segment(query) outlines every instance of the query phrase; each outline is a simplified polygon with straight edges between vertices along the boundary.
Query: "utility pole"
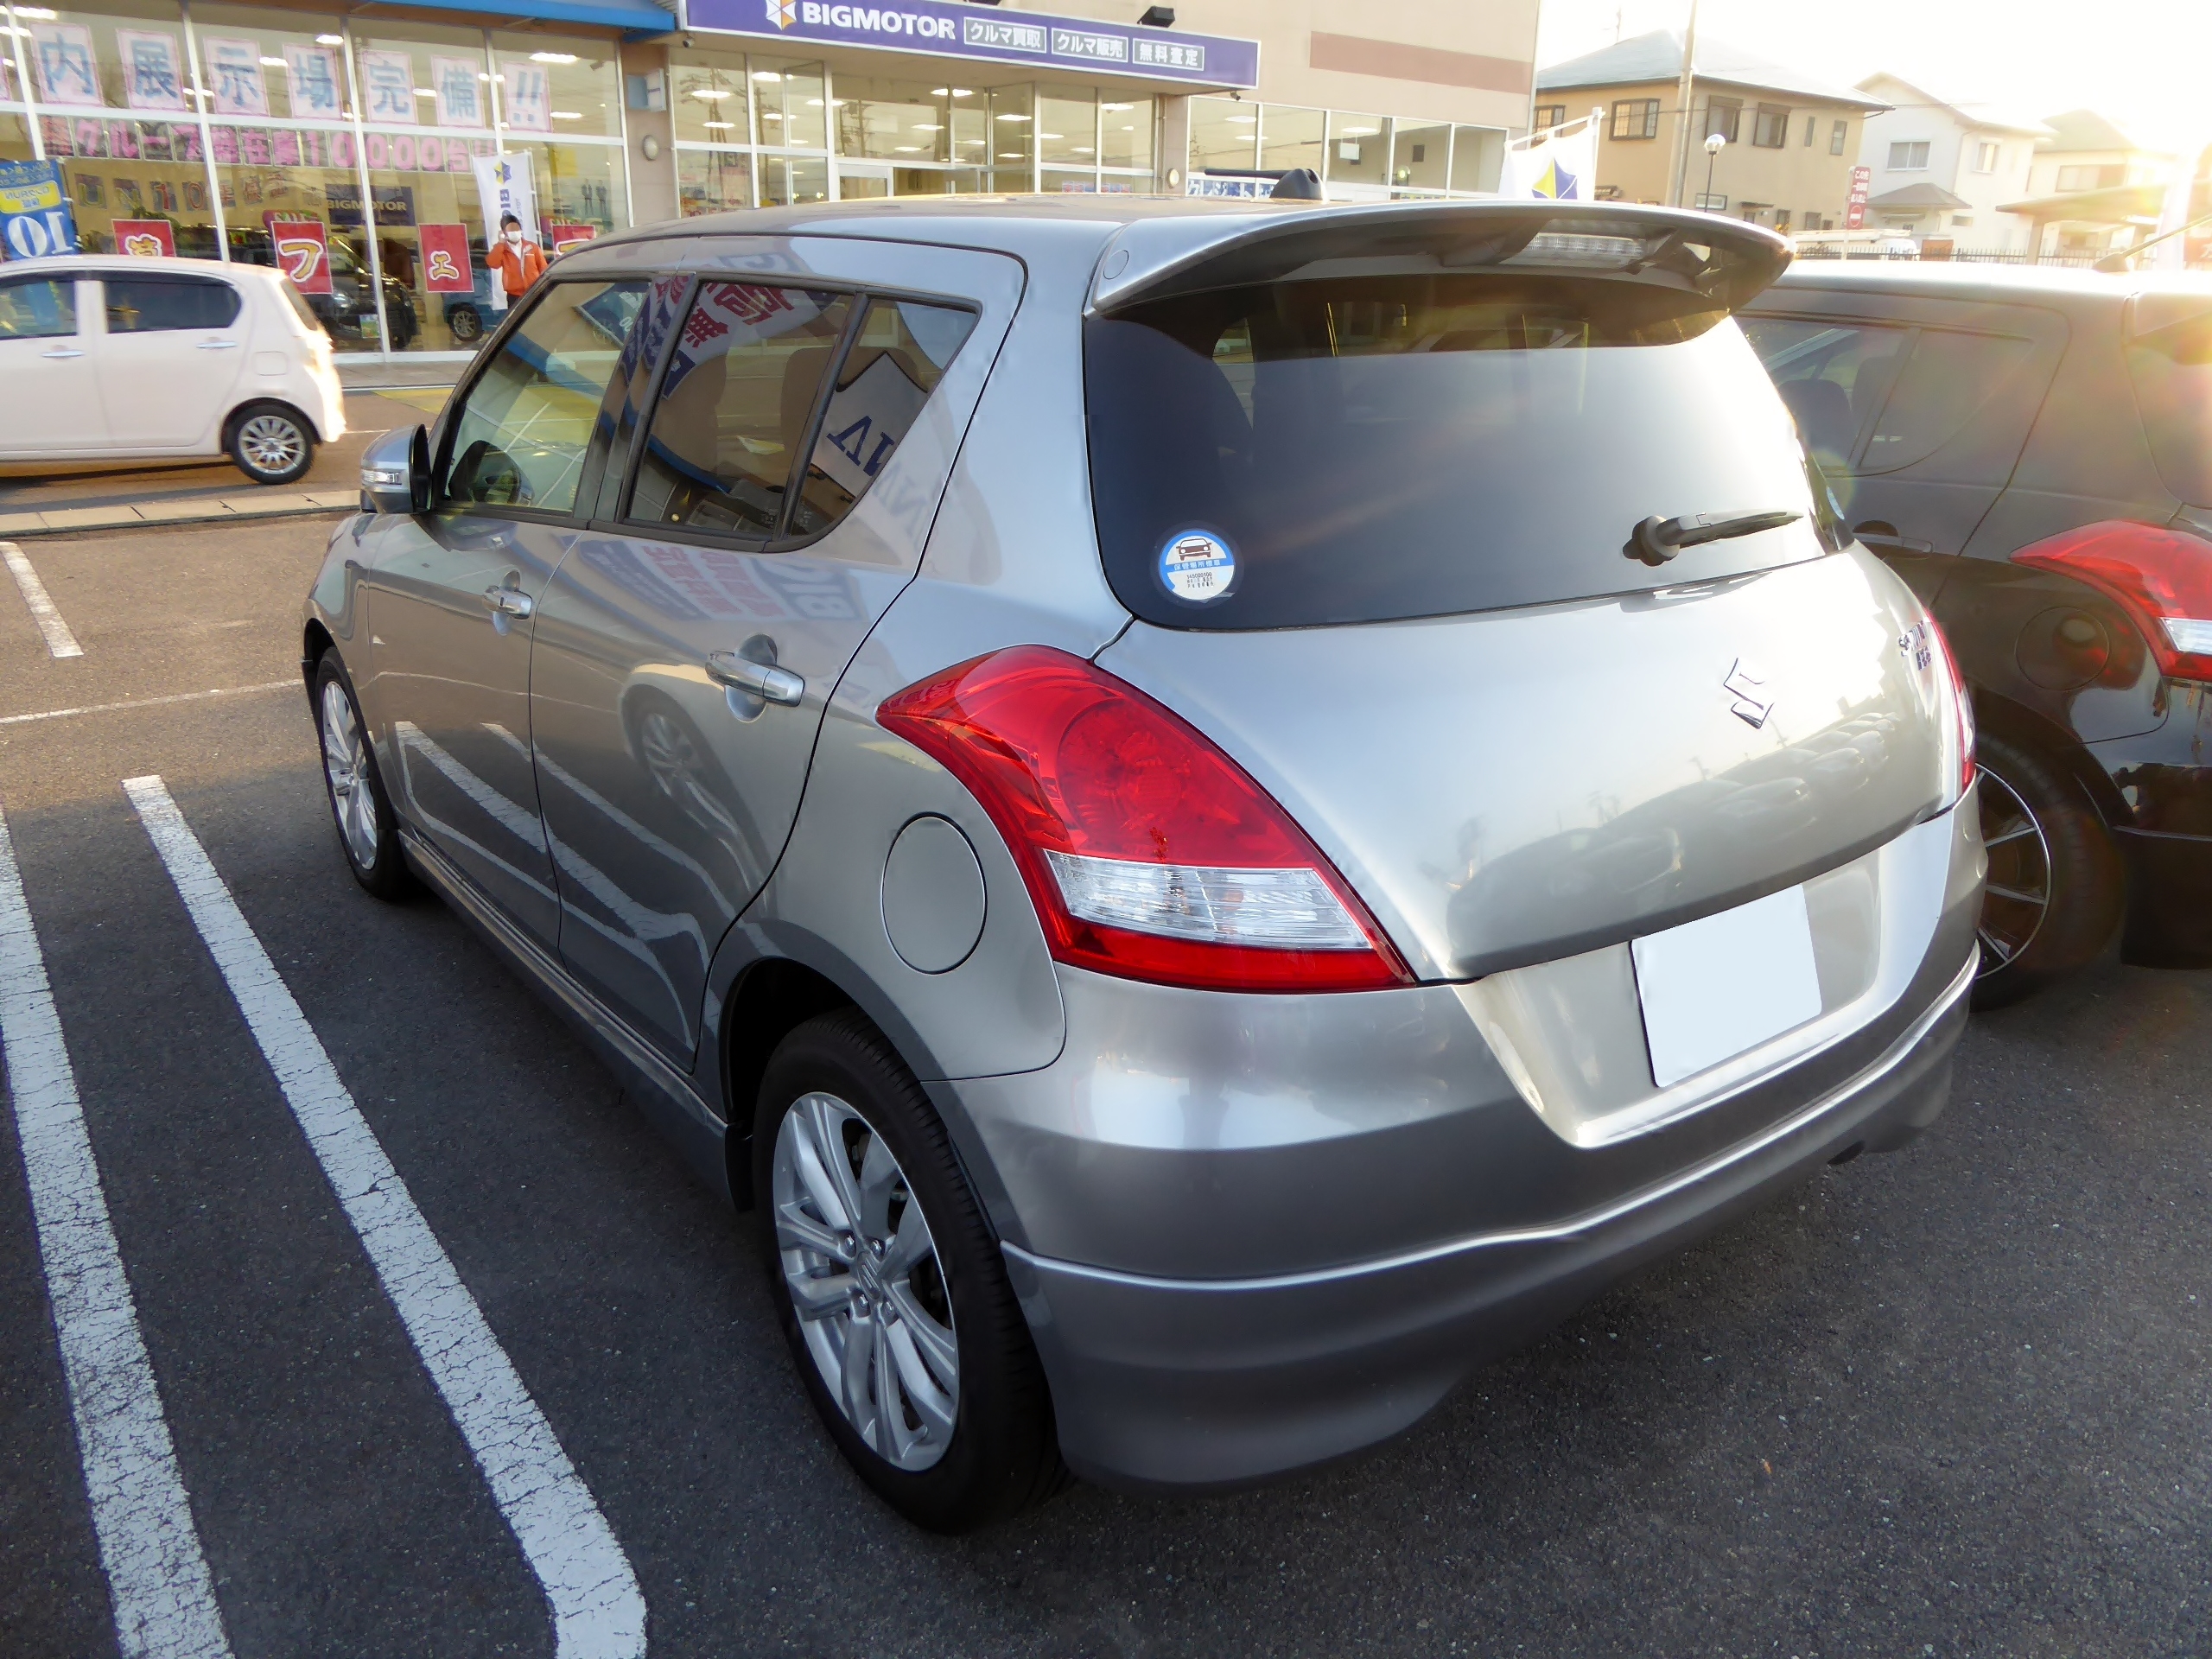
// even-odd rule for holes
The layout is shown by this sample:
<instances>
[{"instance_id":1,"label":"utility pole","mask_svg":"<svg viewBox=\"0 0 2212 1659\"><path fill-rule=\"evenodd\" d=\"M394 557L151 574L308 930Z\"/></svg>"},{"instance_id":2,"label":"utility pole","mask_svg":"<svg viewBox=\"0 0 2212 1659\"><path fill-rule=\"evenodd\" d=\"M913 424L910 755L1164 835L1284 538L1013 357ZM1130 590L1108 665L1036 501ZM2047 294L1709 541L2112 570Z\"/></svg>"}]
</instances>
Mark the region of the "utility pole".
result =
<instances>
[{"instance_id":1,"label":"utility pole","mask_svg":"<svg viewBox=\"0 0 2212 1659\"><path fill-rule=\"evenodd\" d=\"M1673 185L1671 200L1675 207L1682 206L1690 148L1694 51L1698 0L1690 0L1677 92L1678 115L1673 158Z\"/></svg>"}]
</instances>

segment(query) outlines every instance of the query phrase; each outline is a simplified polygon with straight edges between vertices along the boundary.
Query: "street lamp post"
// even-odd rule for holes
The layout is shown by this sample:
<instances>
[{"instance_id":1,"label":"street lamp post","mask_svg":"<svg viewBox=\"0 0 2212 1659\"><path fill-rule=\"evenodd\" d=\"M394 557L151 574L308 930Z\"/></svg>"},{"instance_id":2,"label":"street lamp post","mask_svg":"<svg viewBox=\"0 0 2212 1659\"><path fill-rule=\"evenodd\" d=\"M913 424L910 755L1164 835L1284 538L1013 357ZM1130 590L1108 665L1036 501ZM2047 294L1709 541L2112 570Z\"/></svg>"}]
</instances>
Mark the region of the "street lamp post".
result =
<instances>
[{"instance_id":1,"label":"street lamp post","mask_svg":"<svg viewBox=\"0 0 2212 1659\"><path fill-rule=\"evenodd\" d=\"M1708 156L1707 188L1704 194L1705 200L1698 204L1702 207L1711 200L1714 163L1719 155L1729 142L1725 135L1716 131L1707 136L1704 141L1704 147Z\"/></svg>"}]
</instances>

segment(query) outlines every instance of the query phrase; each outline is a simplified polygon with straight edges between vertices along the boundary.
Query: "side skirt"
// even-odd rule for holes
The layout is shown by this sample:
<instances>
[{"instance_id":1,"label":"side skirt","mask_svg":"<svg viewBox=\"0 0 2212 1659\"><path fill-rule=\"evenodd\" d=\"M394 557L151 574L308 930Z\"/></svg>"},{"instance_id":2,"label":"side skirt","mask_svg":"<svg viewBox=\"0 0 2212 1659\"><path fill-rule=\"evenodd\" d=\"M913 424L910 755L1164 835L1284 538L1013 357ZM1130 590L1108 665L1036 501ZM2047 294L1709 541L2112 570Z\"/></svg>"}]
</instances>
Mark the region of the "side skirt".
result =
<instances>
[{"instance_id":1,"label":"side skirt","mask_svg":"<svg viewBox=\"0 0 2212 1659\"><path fill-rule=\"evenodd\" d=\"M578 1029L659 1132L674 1145L696 1175L726 1202L731 1201L724 1147L727 1125L686 1078L651 1050L613 1012L569 975L561 964L474 890L438 851L403 822L398 831L410 868L517 969L537 994Z\"/></svg>"}]
</instances>

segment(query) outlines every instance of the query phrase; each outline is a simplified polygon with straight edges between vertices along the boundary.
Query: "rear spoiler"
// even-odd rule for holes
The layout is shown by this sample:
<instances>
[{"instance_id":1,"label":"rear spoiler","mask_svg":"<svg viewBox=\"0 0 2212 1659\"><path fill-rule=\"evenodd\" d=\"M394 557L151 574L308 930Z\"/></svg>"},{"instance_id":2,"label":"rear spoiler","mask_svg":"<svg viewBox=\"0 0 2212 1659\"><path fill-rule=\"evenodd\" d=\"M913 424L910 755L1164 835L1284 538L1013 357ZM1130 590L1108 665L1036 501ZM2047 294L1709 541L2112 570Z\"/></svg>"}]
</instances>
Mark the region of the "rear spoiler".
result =
<instances>
[{"instance_id":1,"label":"rear spoiler","mask_svg":"<svg viewBox=\"0 0 2212 1659\"><path fill-rule=\"evenodd\" d=\"M1168 296L1255 284L1361 276L1457 274L1491 270L1628 280L1698 296L1732 311L1771 283L1790 261L1789 244L1762 227L1700 213L1629 204L1495 200L1395 203L1369 207L1319 207L1296 203L1250 213L1179 215L1135 220L1119 232L1102 258L1088 310L1103 315Z\"/></svg>"}]
</instances>

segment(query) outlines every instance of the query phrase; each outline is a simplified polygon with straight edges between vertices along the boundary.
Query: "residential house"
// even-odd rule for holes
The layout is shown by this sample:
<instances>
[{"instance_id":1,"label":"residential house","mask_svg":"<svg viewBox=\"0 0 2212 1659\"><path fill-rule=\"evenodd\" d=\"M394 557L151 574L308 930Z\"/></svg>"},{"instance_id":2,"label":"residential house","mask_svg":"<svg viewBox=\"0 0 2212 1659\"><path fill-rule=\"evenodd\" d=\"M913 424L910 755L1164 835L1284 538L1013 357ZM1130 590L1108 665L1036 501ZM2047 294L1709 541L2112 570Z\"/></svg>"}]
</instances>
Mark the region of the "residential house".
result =
<instances>
[{"instance_id":1,"label":"residential house","mask_svg":"<svg viewBox=\"0 0 2212 1659\"><path fill-rule=\"evenodd\" d=\"M2005 210L2005 205L2027 194L2037 142L2055 136L2041 120L1989 105L1947 100L1899 76L1884 73L1859 82L1859 90L1890 107L1867 121L1858 160L1870 169L1868 224L1905 232L1923 243L1929 238L1948 238L1959 251L2024 252L2031 245L2031 221Z\"/></svg>"},{"instance_id":2,"label":"residential house","mask_svg":"<svg viewBox=\"0 0 2212 1659\"><path fill-rule=\"evenodd\" d=\"M1702 207L1781 230L1834 228L1841 224L1863 125L1883 101L1760 58L1707 35L1698 38L1688 118L1688 160L1680 176L1675 172L1676 143L1685 116L1678 98L1683 45L1677 33L1662 29L1537 71L1535 125L1540 129L1602 111L1597 169L1598 194L1623 200ZM1702 141L1716 131L1729 141L1718 156L1708 156Z\"/></svg>"},{"instance_id":3,"label":"residential house","mask_svg":"<svg viewBox=\"0 0 2212 1659\"><path fill-rule=\"evenodd\" d=\"M2146 236L2158 221L2177 158L2141 145L2110 120L2091 110L2076 110L2047 118L2053 137L2038 143L2024 200L2006 204L2006 211L2031 223L2031 243L2038 257L2094 257Z\"/></svg>"}]
</instances>

